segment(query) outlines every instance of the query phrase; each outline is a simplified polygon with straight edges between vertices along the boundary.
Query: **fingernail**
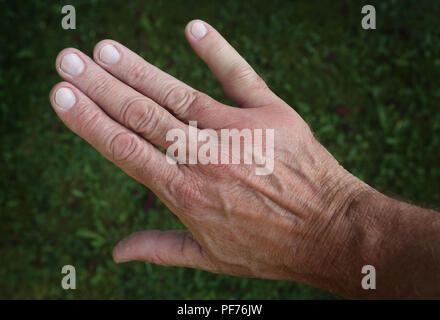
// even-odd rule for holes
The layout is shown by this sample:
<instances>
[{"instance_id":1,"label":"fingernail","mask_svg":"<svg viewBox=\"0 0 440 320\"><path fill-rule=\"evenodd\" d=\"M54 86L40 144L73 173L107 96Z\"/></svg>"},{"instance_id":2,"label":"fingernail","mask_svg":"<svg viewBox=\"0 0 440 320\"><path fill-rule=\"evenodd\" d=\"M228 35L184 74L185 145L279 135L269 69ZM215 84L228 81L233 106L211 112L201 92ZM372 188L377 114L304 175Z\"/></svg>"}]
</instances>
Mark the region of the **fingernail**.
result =
<instances>
[{"instance_id":1,"label":"fingernail","mask_svg":"<svg viewBox=\"0 0 440 320\"><path fill-rule=\"evenodd\" d=\"M74 106L76 102L76 98L74 94L70 89L66 88L61 88L59 89L58 89L55 95L55 101L56 105L62 109L67 110Z\"/></svg>"},{"instance_id":2,"label":"fingernail","mask_svg":"<svg viewBox=\"0 0 440 320\"><path fill-rule=\"evenodd\" d=\"M61 63L60 67L62 71L72 76L76 76L80 74L84 69L84 65L83 61L79 58L79 56L73 53L72 54L68 54L63 57Z\"/></svg>"},{"instance_id":3,"label":"fingernail","mask_svg":"<svg viewBox=\"0 0 440 320\"><path fill-rule=\"evenodd\" d=\"M103 62L107 64L114 64L118 62L120 58L120 55L117 49L112 45L106 45L100 49L99 59Z\"/></svg>"},{"instance_id":4,"label":"fingernail","mask_svg":"<svg viewBox=\"0 0 440 320\"><path fill-rule=\"evenodd\" d=\"M194 22L191 28L191 34L198 40L202 38L206 35L207 31L207 30L205 26L202 22Z\"/></svg>"}]
</instances>

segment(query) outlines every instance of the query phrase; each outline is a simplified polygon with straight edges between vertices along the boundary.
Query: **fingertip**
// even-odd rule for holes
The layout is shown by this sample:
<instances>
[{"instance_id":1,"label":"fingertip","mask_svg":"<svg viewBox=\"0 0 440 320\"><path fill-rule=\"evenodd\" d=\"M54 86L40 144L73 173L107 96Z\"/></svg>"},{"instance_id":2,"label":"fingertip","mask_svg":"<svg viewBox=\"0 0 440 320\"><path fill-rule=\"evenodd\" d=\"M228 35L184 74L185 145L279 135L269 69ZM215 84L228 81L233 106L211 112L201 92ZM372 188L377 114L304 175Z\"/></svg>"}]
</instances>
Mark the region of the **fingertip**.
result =
<instances>
[{"instance_id":1,"label":"fingertip","mask_svg":"<svg viewBox=\"0 0 440 320\"><path fill-rule=\"evenodd\" d=\"M198 19L192 19L194 20L190 20L186 25L185 30L187 32L189 32L190 28L191 27L193 23L198 22L203 22L202 20Z\"/></svg>"},{"instance_id":2,"label":"fingertip","mask_svg":"<svg viewBox=\"0 0 440 320\"><path fill-rule=\"evenodd\" d=\"M88 56L83 53L77 49L73 48L67 48L60 51L56 57L55 66L56 70L61 77L65 80L69 81L73 80L85 72L87 68L89 60Z\"/></svg>"},{"instance_id":3,"label":"fingertip","mask_svg":"<svg viewBox=\"0 0 440 320\"><path fill-rule=\"evenodd\" d=\"M112 253L112 257L115 263L117 263L117 264L129 261L129 259L124 258L123 254L124 250L124 246L123 243L124 243L126 239L122 239L124 240L119 241L113 249Z\"/></svg>"},{"instance_id":4,"label":"fingertip","mask_svg":"<svg viewBox=\"0 0 440 320\"><path fill-rule=\"evenodd\" d=\"M205 22L199 19L196 19L191 21L186 25L185 32L189 40L195 41L199 41L201 40L208 34L209 30L209 25Z\"/></svg>"},{"instance_id":5,"label":"fingertip","mask_svg":"<svg viewBox=\"0 0 440 320\"><path fill-rule=\"evenodd\" d=\"M113 40L109 39L105 39L98 42L95 46L93 52L93 57L94 61L101 65L111 65L115 64L120 61L123 54L122 46L117 42ZM109 49L103 52L104 47Z\"/></svg>"},{"instance_id":6,"label":"fingertip","mask_svg":"<svg viewBox=\"0 0 440 320\"><path fill-rule=\"evenodd\" d=\"M95 55L101 47L107 44L112 44L115 42L111 39L104 39L102 40L101 40L95 44L93 52L94 54L95 57Z\"/></svg>"},{"instance_id":7,"label":"fingertip","mask_svg":"<svg viewBox=\"0 0 440 320\"><path fill-rule=\"evenodd\" d=\"M62 50L57 54L55 61L55 65L56 69L58 69L61 63L62 57L68 53L70 53L74 51L75 49L70 47Z\"/></svg>"},{"instance_id":8,"label":"fingertip","mask_svg":"<svg viewBox=\"0 0 440 320\"><path fill-rule=\"evenodd\" d=\"M117 264L125 262L125 261L122 260L120 256L118 247L119 243L114 247L114 248L112 252L112 257L114 262Z\"/></svg>"},{"instance_id":9,"label":"fingertip","mask_svg":"<svg viewBox=\"0 0 440 320\"><path fill-rule=\"evenodd\" d=\"M75 54L79 57L81 56L81 52L77 49L72 47L68 47L60 51L57 56L55 62L55 66L57 70L60 70L60 68L62 60L66 55L71 54Z\"/></svg>"},{"instance_id":10,"label":"fingertip","mask_svg":"<svg viewBox=\"0 0 440 320\"><path fill-rule=\"evenodd\" d=\"M70 109L75 106L78 101L78 98L72 86L67 82L61 82L55 85L54 85L49 94L49 99L53 107L57 111L66 111Z\"/></svg>"},{"instance_id":11,"label":"fingertip","mask_svg":"<svg viewBox=\"0 0 440 320\"><path fill-rule=\"evenodd\" d=\"M121 263L125 262L132 261L135 255L136 249L136 240L140 234L144 233L143 231L139 231L134 233L133 233L118 242L114 248L112 252L112 256L113 260L117 263Z\"/></svg>"}]
</instances>

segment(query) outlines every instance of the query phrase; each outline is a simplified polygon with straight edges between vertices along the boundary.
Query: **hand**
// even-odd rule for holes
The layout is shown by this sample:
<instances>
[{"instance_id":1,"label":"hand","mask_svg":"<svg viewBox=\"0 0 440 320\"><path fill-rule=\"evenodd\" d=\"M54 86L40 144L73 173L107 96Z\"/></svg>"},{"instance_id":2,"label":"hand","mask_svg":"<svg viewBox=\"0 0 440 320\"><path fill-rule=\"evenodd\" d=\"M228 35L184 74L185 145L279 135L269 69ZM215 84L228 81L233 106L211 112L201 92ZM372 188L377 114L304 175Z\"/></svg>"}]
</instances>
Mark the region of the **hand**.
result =
<instances>
[{"instance_id":1,"label":"hand","mask_svg":"<svg viewBox=\"0 0 440 320\"><path fill-rule=\"evenodd\" d=\"M124 171L151 189L187 227L189 231L145 231L134 233L116 246L113 255L116 262L135 260L147 261L158 264L198 268L214 272L243 276L300 281L325 288L338 288L337 280L346 272L343 262L347 257L344 243L351 234L351 221L347 215L348 209L353 200L370 188L343 169L315 138L308 126L294 110L273 93L241 56L223 39L219 33L205 22L193 21L186 28L186 36L194 51L203 59L222 85L227 94L240 108L224 105L156 68L119 43L106 39L95 46L93 60L78 50L70 48L61 51L56 60L56 69L65 82L58 83L50 93L50 100L56 112L66 125ZM199 128L212 128L218 132L222 129L275 129L273 173L266 175L255 175L256 164L170 164L163 153L153 146L168 148L173 142L166 139L167 132L177 128L188 132L188 121L196 121Z\"/></svg>"}]
</instances>

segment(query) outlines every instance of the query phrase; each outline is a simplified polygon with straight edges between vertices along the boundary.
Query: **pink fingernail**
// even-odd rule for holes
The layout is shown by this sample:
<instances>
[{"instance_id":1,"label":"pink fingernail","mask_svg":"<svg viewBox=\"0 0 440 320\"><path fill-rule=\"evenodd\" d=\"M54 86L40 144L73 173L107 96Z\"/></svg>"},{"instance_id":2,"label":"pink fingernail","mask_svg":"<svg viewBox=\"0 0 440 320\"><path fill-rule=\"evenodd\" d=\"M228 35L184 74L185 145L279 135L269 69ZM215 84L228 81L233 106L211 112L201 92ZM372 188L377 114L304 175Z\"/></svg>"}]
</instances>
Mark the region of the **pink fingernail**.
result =
<instances>
[{"instance_id":1,"label":"pink fingernail","mask_svg":"<svg viewBox=\"0 0 440 320\"><path fill-rule=\"evenodd\" d=\"M80 74L84 69L84 64L77 54L72 53L64 56L62 59L60 67L62 71L72 76L76 76Z\"/></svg>"},{"instance_id":2,"label":"pink fingernail","mask_svg":"<svg viewBox=\"0 0 440 320\"><path fill-rule=\"evenodd\" d=\"M70 89L64 87L59 89L58 89L55 95L55 102L58 107L65 110L69 109L74 106L76 102L76 98L74 94Z\"/></svg>"},{"instance_id":3,"label":"pink fingernail","mask_svg":"<svg viewBox=\"0 0 440 320\"><path fill-rule=\"evenodd\" d=\"M203 23L201 22L195 22L191 27L191 33L194 37L195 38L199 40L203 38L206 34L207 33L207 29Z\"/></svg>"},{"instance_id":4,"label":"pink fingernail","mask_svg":"<svg viewBox=\"0 0 440 320\"><path fill-rule=\"evenodd\" d=\"M101 48L99 55L99 59L106 64L112 65L118 62L120 58L120 55L117 49L112 45L108 44Z\"/></svg>"}]
</instances>

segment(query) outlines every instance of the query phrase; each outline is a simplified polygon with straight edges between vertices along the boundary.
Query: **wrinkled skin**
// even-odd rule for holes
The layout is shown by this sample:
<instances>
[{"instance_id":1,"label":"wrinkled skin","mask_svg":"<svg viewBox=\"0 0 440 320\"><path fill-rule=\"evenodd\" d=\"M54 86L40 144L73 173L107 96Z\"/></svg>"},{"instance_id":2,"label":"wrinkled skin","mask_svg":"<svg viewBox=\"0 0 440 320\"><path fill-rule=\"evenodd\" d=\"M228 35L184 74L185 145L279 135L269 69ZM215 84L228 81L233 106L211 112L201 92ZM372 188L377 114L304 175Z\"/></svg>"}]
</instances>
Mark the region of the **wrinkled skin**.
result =
<instances>
[{"instance_id":1,"label":"wrinkled skin","mask_svg":"<svg viewBox=\"0 0 440 320\"><path fill-rule=\"evenodd\" d=\"M238 108L222 104L154 67L120 44L111 40L103 40L95 46L94 61L75 48L64 49L57 57L56 69L65 81L56 85L50 95L53 107L65 124L123 170L152 190L186 226L188 230L161 231L155 230L136 232L119 243L112 254L116 262L135 260L152 262L158 264L198 268L218 273L264 278L293 280L330 288L337 277L345 272L343 264L338 263L344 254L344 244L350 233L350 220L346 214L352 200L369 188L342 168L337 162L314 137L309 127L293 109L273 93L238 53L210 26L203 22L207 32L200 40L191 34L194 21L186 27L186 36L193 49L207 64ZM191 119L197 121L199 128L275 129L275 161L273 174L259 176L255 174L255 165L201 164L169 164L156 146L167 148L171 143L165 139L167 131L176 127L188 132L188 123ZM55 94L59 88L69 88L75 96L75 105L69 109L60 107ZM75 53L85 66L80 73L73 75L66 72L67 55ZM106 63L101 60L100 50L110 43L121 55L116 63Z\"/></svg>"}]
</instances>

